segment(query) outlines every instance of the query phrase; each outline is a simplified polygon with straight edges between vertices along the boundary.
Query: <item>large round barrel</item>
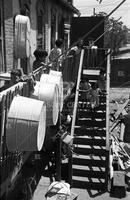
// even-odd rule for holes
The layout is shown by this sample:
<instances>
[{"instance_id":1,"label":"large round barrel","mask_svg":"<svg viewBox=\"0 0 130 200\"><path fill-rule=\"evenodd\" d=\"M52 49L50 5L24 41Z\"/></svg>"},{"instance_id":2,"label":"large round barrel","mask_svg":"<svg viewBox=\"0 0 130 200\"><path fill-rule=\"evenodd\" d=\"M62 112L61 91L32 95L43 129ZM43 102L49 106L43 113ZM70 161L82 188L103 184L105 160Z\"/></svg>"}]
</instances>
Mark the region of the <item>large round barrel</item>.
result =
<instances>
[{"instance_id":1,"label":"large round barrel","mask_svg":"<svg viewBox=\"0 0 130 200\"><path fill-rule=\"evenodd\" d=\"M44 102L45 101L41 101L25 97L20 96L16 96L13 100L10 107L7 118L6 137L6 141L7 147L10 152L13 152L17 150L20 151L40 151L43 145L45 135L46 127L46 106Z\"/></svg>"},{"instance_id":2,"label":"large round barrel","mask_svg":"<svg viewBox=\"0 0 130 200\"><path fill-rule=\"evenodd\" d=\"M42 74L40 79L40 83L49 83L56 84L58 85L59 95L59 110L62 111L63 107L63 83L62 76L61 72L54 73L57 72L52 70L51 69L50 74Z\"/></svg>"},{"instance_id":3,"label":"large round barrel","mask_svg":"<svg viewBox=\"0 0 130 200\"><path fill-rule=\"evenodd\" d=\"M15 18L15 35L14 39L15 37L14 47L15 57L18 58L25 58L30 56L30 21L29 17L21 15L17 15Z\"/></svg>"},{"instance_id":4,"label":"large round barrel","mask_svg":"<svg viewBox=\"0 0 130 200\"><path fill-rule=\"evenodd\" d=\"M47 109L46 116L46 124L47 126L52 125L56 125L57 121L58 121L59 111L59 98L58 100L59 96L58 87L56 84L46 83L40 83L38 99L45 102L46 104Z\"/></svg>"}]
</instances>

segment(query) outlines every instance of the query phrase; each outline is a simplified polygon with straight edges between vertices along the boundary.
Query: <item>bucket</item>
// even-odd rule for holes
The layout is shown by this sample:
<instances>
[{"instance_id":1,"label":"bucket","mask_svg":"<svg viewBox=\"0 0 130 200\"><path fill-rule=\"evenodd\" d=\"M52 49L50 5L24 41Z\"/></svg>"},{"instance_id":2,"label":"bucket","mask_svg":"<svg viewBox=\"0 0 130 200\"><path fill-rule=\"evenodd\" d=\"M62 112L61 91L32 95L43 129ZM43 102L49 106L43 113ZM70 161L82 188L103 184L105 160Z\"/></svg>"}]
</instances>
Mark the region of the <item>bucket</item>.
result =
<instances>
[{"instance_id":1,"label":"bucket","mask_svg":"<svg viewBox=\"0 0 130 200\"><path fill-rule=\"evenodd\" d=\"M45 102L46 104L47 109L46 116L46 125L48 126L52 125L56 125L56 124L58 120L59 112L59 95L58 86L56 84L46 83L40 83L38 99Z\"/></svg>"},{"instance_id":2,"label":"bucket","mask_svg":"<svg viewBox=\"0 0 130 200\"><path fill-rule=\"evenodd\" d=\"M40 83L46 83L44 82L49 83L56 84L58 85L59 95L59 110L62 111L63 107L63 83L62 76L61 72L57 72L52 70L51 69L50 74L42 74L40 81Z\"/></svg>"},{"instance_id":3,"label":"bucket","mask_svg":"<svg viewBox=\"0 0 130 200\"><path fill-rule=\"evenodd\" d=\"M13 152L17 150L20 151L40 151L42 148L44 140L46 128L46 106L44 102L42 101L20 96L16 96L13 100L10 107L7 118L6 137L6 141L7 147L10 152Z\"/></svg>"}]
</instances>

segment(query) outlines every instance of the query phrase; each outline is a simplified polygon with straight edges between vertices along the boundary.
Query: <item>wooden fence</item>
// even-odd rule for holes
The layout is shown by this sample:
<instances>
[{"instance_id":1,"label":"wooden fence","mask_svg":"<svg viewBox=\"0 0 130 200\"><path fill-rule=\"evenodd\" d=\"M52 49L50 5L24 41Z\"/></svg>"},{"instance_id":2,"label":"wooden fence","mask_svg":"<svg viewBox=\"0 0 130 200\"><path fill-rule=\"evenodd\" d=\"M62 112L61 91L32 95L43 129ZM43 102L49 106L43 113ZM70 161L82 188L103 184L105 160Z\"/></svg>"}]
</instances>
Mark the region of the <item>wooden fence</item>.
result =
<instances>
[{"instance_id":1,"label":"wooden fence","mask_svg":"<svg viewBox=\"0 0 130 200\"><path fill-rule=\"evenodd\" d=\"M27 153L19 152L17 151L13 153L8 151L7 147L6 146L6 126L8 110L9 110L11 103L13 99L16 95L20 95L22 96L29 97L30 95L30 86L31 74L29 79L28 77L28 80L24 82L20 82L13 86L5 90L0 93L0 128L1 126L0 133L0 171L1 183L0 188L1 190L0 197L4 194L8 187L11 183L22 166L29 156L31 154L26 152ZM34 77L36 80L40 80L40 77L42 72L42 68L40 68L35 72L34 73ZM17 172L17 173L14 172L18 171Z\"/></svg>"}]
</instances>

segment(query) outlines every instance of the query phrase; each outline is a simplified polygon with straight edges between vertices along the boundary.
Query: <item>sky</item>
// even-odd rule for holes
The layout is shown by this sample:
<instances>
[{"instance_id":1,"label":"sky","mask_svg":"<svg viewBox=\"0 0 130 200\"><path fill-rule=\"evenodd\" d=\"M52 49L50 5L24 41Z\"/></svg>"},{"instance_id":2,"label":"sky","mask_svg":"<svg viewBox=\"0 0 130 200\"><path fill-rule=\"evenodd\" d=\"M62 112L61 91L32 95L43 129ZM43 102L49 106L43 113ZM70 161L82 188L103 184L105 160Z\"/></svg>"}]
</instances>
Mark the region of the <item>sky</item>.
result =
<instances>
[{"instance_id":1,"label":"sky","mask_svg":"<svg viewBox=\"0 0 130 200\"><path fill-rule=\"evenodd\" d=\"M123 1L121 0L101 0L103 1L99 4L100 3L96 0L73 0L74 5L80 12L82 17L83 16L89 16L93 15L93 11L95 7L95 13L104 12L108 14L120 3ZM126 25L129 29L130 27L130 0L126 0L110 17L110 18L112 17L116 20L117 20L121 17L120 21L122 21L124 25Z\"/></svg>"}]
</instances>

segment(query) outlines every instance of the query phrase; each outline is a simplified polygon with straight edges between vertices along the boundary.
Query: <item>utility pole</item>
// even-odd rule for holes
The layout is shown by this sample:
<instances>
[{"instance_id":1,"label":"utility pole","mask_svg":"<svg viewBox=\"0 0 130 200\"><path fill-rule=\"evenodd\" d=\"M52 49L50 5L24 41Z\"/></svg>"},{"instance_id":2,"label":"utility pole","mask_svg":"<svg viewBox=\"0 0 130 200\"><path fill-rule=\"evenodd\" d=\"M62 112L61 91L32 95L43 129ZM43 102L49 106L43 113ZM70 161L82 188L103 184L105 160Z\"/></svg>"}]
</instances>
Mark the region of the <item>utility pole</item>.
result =
<instances>
[{"instance_id":1,"label":"utility pole","mask_svg":"<svg viewBox=\"0 0 130 200\"><path fill-rule=\"evenodd\" d=\"M96 14L95 12L95 8L93 8L93 16L97 15Z\"/></svg>"}]
</instances>

